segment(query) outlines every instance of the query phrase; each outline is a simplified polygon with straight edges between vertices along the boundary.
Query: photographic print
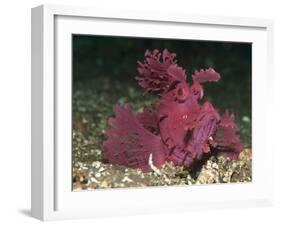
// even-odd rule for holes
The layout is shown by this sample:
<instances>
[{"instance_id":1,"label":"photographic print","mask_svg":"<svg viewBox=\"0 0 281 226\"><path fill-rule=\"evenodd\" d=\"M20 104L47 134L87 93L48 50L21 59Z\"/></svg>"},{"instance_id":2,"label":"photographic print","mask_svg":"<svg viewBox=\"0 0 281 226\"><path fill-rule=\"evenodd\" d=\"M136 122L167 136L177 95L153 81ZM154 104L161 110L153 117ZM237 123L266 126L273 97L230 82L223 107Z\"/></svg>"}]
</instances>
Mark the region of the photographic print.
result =
<instances>
[{"instance_id":1,"label":"photographic print","mask_svg":"<svg viewBox=\"0 0 281 226\"><path fill-rule=\"evenodd\" d=\"M117 188L180 185L198 185L202 184L251 182L252 178L251 119L252 111L252 47L251 43L161 39L145 38L77 35L72 36L72 186L74 191Z\"/></svg>"}]
</instances>

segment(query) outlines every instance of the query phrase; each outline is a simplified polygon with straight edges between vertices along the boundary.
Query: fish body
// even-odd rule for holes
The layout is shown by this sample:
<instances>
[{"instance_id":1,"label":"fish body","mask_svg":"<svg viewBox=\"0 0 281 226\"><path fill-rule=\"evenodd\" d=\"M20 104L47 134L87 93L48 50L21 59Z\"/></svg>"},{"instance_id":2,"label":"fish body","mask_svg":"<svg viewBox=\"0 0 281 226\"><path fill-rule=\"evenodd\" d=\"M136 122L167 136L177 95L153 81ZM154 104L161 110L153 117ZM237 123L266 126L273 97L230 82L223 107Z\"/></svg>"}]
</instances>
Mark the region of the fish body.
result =
<instances>
[{"instance_id":1,"label":"fish body","mask_svg":"<svg viewBox=\"0 0 281 226\"><path fill-rule=\"evenodd\" d=\"M109 119L109 127L106 132L107 139L103 144L103 151L104 157L109 163L123 165L132 168L139 168L146 172L151 170L149 162L151 156L153 165L160 168L167 161L172 161L175 165L179 165L189 167L196 161L201 159L205 154L210 152L217 153L224 153L231 158L236 158L244 146L241 144L237 126L234 121L234 115L226 111L221 117L210 101L200 103L204 93L202 84L206 82L216 82L220 79L220 75L212 68L204 70L196 71L192 76L192 84L187 83L187 75L184 69L178 66L175 59L176 55L165 50L161 53L156 49L152 52L146 50L144 62L139 62L139 66L138 70L140 76L136 78L140 86L144 88L146 92L154 93L159 95L159 101L153 106L149 108L145 108L143 112L139 113L134 113L129 105L121 106L116 106L114 110L115 116Z\"/></svg>"}]
</instances>

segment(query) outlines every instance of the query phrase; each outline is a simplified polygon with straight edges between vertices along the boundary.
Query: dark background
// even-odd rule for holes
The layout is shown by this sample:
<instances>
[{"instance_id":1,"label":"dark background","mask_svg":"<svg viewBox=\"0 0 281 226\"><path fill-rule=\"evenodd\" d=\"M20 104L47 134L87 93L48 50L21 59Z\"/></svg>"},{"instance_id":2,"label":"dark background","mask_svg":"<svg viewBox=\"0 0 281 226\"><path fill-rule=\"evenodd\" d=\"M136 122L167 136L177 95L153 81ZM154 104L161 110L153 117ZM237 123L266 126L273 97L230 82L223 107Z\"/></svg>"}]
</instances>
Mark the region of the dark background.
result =
<instances>
[{"instance_id":1,"label":"dark background","mask_svg":"<svg viewBox=\"0 0 281 226\"><path fill-rule=\"evenodd\" d=\"M91 80L101 77L105 77L116 80L125 81L136 89L141 89L135 80L137 74L137 60L143 61L144 53L148 48L150 50L157 49L161 51L166 48L171 52L175 52L177 55L178 64L187 70L188 76L188 81L191 82L191 74L197 69L212 67L221 74L221 80L217 83L204 83L205 98L211 101L222 113L226 108L234 112L242 132L245 142L250 146L251 130L251 72L252 50L251 43L216 42L212 41L174 40L143 38L138 38L73 35L73 76L74 90L76 83L87 83Z\"/></svg>"}]
</instances>

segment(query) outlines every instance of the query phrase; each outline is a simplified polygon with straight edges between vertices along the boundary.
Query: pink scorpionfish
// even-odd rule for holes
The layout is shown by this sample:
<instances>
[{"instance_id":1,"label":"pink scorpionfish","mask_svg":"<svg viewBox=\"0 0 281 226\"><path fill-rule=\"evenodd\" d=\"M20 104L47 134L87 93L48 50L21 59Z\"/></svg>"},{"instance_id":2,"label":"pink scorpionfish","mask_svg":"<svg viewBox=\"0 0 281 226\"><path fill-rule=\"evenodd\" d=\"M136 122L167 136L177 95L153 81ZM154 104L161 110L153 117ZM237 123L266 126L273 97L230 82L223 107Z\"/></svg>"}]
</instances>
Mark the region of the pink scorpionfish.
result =
<instances>
[{"instance_id":1,"label":"pink scorpionfish","mask_svg":"<svg viewBox=\"0 0 281 226\"><path fill-rule=\"evenodd\" d=\"M134 113L129 105L121 106L116 106L114 110L116 116L109 119L110 128L106 132L107 139L103 144L103 153L104 157L109 163L121 165L132 168L139 168L146 172L150 171L153 167L159 167L167 161L171 161L176 165L191 167L193 163L201 159L207 153L224 153L232 159L237 157L243 147L238 134L238 128L234 121L234 115L227 111L221 116L211 103L207 101L203 103L198 102L203 98L204 91L202 84L206 82L216 82L220 79L220 75L212 68L204 70L196 71L192 76L192 84L187 83L187 73L183 68L177 65L174 54L165 49L161 54L157 49L152 52L146 50L144 63L139 62L138 72L140 76L136 78L140 86L144 88L146 92L155 93L160 96L159 101L153 106L145 109L140 113Z\"/></svg>"}]
</instances>

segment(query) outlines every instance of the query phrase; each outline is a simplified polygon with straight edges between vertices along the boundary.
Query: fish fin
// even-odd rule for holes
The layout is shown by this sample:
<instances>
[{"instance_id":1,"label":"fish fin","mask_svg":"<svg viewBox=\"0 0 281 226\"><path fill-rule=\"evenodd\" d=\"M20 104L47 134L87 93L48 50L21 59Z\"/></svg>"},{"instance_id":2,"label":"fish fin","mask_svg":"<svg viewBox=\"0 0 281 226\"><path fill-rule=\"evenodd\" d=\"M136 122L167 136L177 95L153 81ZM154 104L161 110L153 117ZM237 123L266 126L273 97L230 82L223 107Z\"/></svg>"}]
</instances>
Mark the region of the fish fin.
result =
<instances>
[{"instance_id":1,"label":"fish fin","mask_svg":"<svg viewBox=\"0 0 281 226\"><path fill-rule=\"evenodd\" d=\"M202 106L202 109L198 120L198 124L195 128L194 130L189 144L191 151L195 158L201 158L202 154L209 152L207 145L206 145L209 139L215 132L217 125L219 121L219 116L215 109L213 107L211 103L207 102Z\"/></svg>"},{"instance_id":2,"label":"fish fin","mask_svg":"<svg viewBox=\"0 0 281 226\"><path fill-rule=\"evenodd\" d=\"M208 68L210 69L202 69L199 71L195 71L193 75L192 76L194 82L197 83L212 82L216 82L221 78L219 73L218 73L212 68Z\"/></svg>"},{"instance_id":3,"label":"fish fin","mask_svg":"<svg viewBox=\"0 0 281 226\"><path fill-rule=\"evenodd\" d=\"M160 167L164 163L166 159L166 152L160 136L155 135L148 130L144 128L136 116L131 109L130 105L125 105L124 107L116 106L114 112L115 110L115 117L109 119L110 128L106 132L107 140L103 144L103 152L104 158L108 160L112 164L116 164L121 165L132 168L139 168L146 172L151 170L149 163L149 157L152 153L152 159L153 163L156 167Z\"/></svg>"},{"instance_id":4,"label":"fish fin","mask_svg":"<svg viewBox=\"0 0 281 226\"><path fill-rule=\"evenodd\" d=\"M158 119L156 111L152 107L148 107L144 109L143 112L139 112L137 115L137 118L139 121L144 127L145 128L154 134L158 135L159 133Z\"/></svg>"},{"instance_id":5,"label":"fish fin","mask_svg":"<svg viewBox=\"0 0 281 226\"><path fill-rule=\"evenodd\" d=\"M238 133L238 127L235 122L234 115L229 113L227 110L222 116L216 132L214 138L215 147L219 153L221 153L231 158L232 159L236 159L243 148L243 144L241 143L239 134Z\"/></svg>"},{"instance_id":6,"label":"fish fin","mask_svg":"<svg viewBox=\"0 0 281 226\"><path fill-rule=\"evenodd\" d=\"M138 62L139 65L138 70L140 76L136 77L136 79L141 87L143 87L147 92L160 94L165 92L169 90L174 84L178 82L182 82L186 81L186 73L184 69L176 64L176 58L175 60L176 54L174 53L170 53L166 48L162 53L157 50L151 51L147 50L145 54L145 58L143 62Z\"/></svg>"}]
</instances>

